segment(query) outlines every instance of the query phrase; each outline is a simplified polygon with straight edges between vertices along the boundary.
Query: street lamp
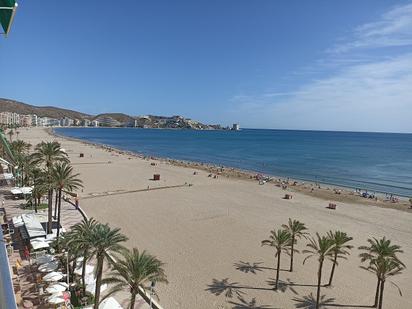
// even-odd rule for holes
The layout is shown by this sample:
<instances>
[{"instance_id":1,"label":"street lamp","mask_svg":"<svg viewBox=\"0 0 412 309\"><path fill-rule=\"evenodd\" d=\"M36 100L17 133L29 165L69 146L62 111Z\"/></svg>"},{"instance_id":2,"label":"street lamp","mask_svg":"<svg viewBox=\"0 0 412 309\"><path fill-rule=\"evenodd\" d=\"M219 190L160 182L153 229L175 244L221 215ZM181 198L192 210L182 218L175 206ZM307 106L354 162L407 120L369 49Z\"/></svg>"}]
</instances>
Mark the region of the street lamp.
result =
<instances>
[{"instance_id":1,"label":"street lamp","mask_svg":"<svg viewBox=\"0 0 412 309\"><path fill-rule=\"evenodd\" d=\"M150 297L150 309L152 309L152 301L153 289L155 286L155 281L153 281L151 282Z\"/></svg>"}]
</instances>

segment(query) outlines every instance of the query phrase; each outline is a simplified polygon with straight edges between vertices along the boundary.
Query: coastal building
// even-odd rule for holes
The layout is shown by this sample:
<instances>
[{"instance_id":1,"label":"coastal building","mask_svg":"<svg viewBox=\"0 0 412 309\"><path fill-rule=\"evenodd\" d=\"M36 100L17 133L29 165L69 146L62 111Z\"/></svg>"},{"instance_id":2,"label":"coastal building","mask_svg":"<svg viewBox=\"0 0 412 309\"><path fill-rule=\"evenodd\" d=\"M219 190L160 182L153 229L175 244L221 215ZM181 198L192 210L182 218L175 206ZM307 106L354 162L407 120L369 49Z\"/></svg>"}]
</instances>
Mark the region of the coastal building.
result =
<instances>
[{"instance_id":1,"label":"coastal building","mask_svg":"<svg viewBox=\"0 0 412 309\"><path fill-rule=\"evenodd\" d=\"M36 114L32 114L31 116L32 120L31 119L32 126L38 126L38 116Z\"/></svg>"},{"instance_id":2,"label":"coastal building","mask_svg":"<svg viewBox=\"0 0 412 309\"><path fill-rule=\"evenodd\" d=\"M39 117L38 120L38 126L46 127L51 126L60 126L60 120L52 118L46 117Z\"/></svg>"},{"instance_id":3,"label":"coastal building","mask_svg":"<svg viewBox=\"0 0 412 309\"><path fill-rule=\"evenodd\" d=\"M66 117L62 118L60 121L60 125L63 126L73 126L74 122L74 120L70 118Z\"/></svg>"},{"instance_id":4,"label":"coastal building","mask_svg":"<svg viewBox=\"0 0 412 309\"><path fill-rule=\"evenodd\" d=\"M239 124L236 123L232 125L232 130L236 131L240 130L240 128Z\"/></svg>"},{"instance_id":5,"label":"coastal building","mask_svg":"<svg viewBox=\"0 0 412 309\"><path fill-rule=\"evenodd\" d=\"M82 122L82 126L83 126L87 127L91 125L91 121L88 119L83 119Z\"/></svg>"},{"instance_id":6,"label":"coastal building","mask_svg":"<svg viewBox=\"0 0 412 309\"><path fill-rule=\"evenodd\" d=\"M94 120L98 121L99 126L110 127L118 127L122 125L123 124L109 116L101 116L97 118Z\"/></svg>"},{"instance_id":7,"label":"coastal building","mask_svg":"<svg viewBox=\"0 0 412 309\"><path fill-rule=\"evenodd\" d=\"M95 127L99 127L99 121L95 120L92 121L92 126Z\"/></svg>"},{"instance_id":8,"label":"coastal building","mask_svg":"<svg viewBox=\"0 0 412 309\"><path fill-rule=\"evenodd\" d=\"M0 124L2 124L8 126L19 126L20 124L20 115L16 113L12 112L1 112L0 115Z\"/></svg>"},{"instance_id":9,"label":"coastal building","mask_svg":"<svg viewBox=\"0 0 412 309\"><path fill-rule=\"evenodd\" d=\"M28 127L32 126L32 115L20 115L20 117L19 122L20 126L24 127Z\"/></svg>"}]
</instances>

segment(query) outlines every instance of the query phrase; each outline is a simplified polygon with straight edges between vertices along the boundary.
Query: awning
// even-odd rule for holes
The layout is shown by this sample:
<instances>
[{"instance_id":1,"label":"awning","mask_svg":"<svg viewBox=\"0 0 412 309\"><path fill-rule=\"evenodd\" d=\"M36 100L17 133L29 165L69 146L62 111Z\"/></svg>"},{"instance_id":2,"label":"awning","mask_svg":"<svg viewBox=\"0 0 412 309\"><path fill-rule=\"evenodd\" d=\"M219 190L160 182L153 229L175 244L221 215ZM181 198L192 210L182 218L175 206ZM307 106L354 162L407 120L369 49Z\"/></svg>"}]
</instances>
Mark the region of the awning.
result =
<instances>
[{"instance_id":1,"label":"awning","mask_svg":"<svg viewBox=\"0 0 412 309\"><path fill-rule=\"evenodd\" d=\"M30 242L30 243L33 249L33 250L37 250L42 249L49 248L49 244L46 241L38 239L35 239Z\"/></svg>"},{"instance_id":2,"label":"awning","mask_svg":"<svg viewBox=\"0 0 412 309\"><path fill-rule=\"evenodd\" d=\"M23 213L22 218L25 224L26 229L30 239L38 237L46 237L46 233L42 225L39 220L35 214L24 214Z\"/></svg>"},{"instance_id":3,"label":"awning","mask_svg":"<svg viewBox=\"0 0 412 309\"><path fill-rule=\"evenodd\" d=\"M18 5L17 4L15 0L0 0L0 23L4 31L5 36L9 33L15 14Z\"/></svg>"},{"instance_id":4,"label":"awning","mask_svg":"<svg viewBox=\"0 0 412 309\"><path fill-rule=\"evenodd\" d=\"M31 194L31 193L33 189L32 187L15 187L10 190L10 192L14 195L27 194Z\"/></svg>"}]
</instances>

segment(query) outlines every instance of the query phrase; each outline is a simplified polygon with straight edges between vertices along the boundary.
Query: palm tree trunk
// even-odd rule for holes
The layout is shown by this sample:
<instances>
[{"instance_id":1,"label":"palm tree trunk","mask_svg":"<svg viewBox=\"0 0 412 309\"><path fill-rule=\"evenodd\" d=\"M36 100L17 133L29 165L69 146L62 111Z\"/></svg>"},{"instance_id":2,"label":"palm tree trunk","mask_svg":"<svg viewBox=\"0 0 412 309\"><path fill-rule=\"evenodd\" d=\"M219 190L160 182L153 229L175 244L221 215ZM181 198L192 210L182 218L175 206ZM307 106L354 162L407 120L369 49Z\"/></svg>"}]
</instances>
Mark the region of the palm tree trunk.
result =
<instances>
[{"instance_id":1,"label":"palm tree trunk","mask_svg":"<svg viewBox=\"0 0 412 309\"><path fill-rule=\"evenodd\" d=\"M103 267L103 257L104 259L103 253L99 253L101 254L97 255L97 270L96 279L95 298L94 309L98 309L100 300L100 290L102 277Z\"/></svg>"},{"instance_id":2,"label":"palm tree trunk","mask_svg":"<svg viewBox=\"0 0 412 309\"><path fill-rule=\"evenodd\" d=\"M317 291L316 306L316 307L314 308L319 309L320 304L319 303L320 298L321 282L322 276L323 260L320 260L319 264L318 275Z\"/></svg>"},{"instance_id":3,"label":"palm tree trunk","mask_svg":"<svg viewBox=\"0 0 412 309\"><path fill-rule=\"evenodd\" d=\"M55 193L56 193L55 200L55 208L54 215L54 219L56 219L57 215L58 199L58 192L56 188Z\"/></svg>"},{"instance_id":4,"label":"palm tree trunk","mask_svg":"<svg viewBox=\"0 0 412 309\"><path fill-rule=\"evenodd\" d=\"M85 275L86 273L86 263L88 254L88 250L84 250L83 260L82 269L82 276L81 274L82 279L82 283L83 295L85 295L86 291Z\"/></svg>"},{"instance_id":5,"label":"palm tree trunk","mask_svg":"<svg viewBox=\"0 0 412 309\"><path fill-rule=\"evenodd\" d=\"M74 257L72 265L72 271L70 273L72 278L69 279L72 281L73 281L74 275L74 271L76 270L77 264L77 259L78 258Z\"/></svg>"},{"instance_id":6,"label":"palm tree trunk","mask_svg":"<svg viewBox=\"0 0 412 309\"><path fill-rule=\"evenodd\" d=\"M293 268L294 254L294 249L295 237L292 238L291 251L290 267L290 272L293 272Z\"/></svg>"},{"instance_id":7,"label":"palm tree trunk","mask_svg":"<svg viewBox=\"0 0 412 309\"><path fill-rule=\"evenodd\" d=\"M35 198L34 196L34 205L35 213L39 212L38 211L37 206L38 206L37 201L38 201L36 196Z\"/></svg>"},{"instance_id":8,"label":"palm tree trunk","mask_svg":"<svg viewBox=\"0 0 412 309\"><path fill-rule=\"evenodd\" d=\"M331 271L329 280L328 285L329 286L333 285L332 284L332 282L335 270L337 259L337 253L335 253L334 256L334 258Z\"/></svg>"},{"instance_id":9,"label":"palm tree trunk","mask_svg":"<svg viewBox=\"0 0 412 309\"><path fill-rule=\"evenodd\" d=\"M375 295L375 299L373 307L377 307L378 303L379 296L380 286L381 281L380 280L378 276L376 291Z\"/></svg>"},{"instance_id":10,"label":"palm tree trunk","mask_svg":"<svg viewBox=\"0 0 412 309\"><path fill-rule=\"evenodd\" d=\"M131 294L130 305L130 309L134 309L135 305L136 295L136 293L132 292Z\"/></svg>"},{"instance_id":11,"label":"palm tree trunk","mask_svg":"<svg viewBox=\"0 0 412 309\"><path fill-rule=\"evenodd\" d=\"M281 251L278 251L278 252L277 256L278 254L277 266L276 277L275 286L275 290L279 289L278 288L279 275L280 271L280 259Z\"/></svg>"},{"instance_id":12,"label":"palm tree trunk","mask_svg":"<svg viewBox=\"0 0 412 309\"><path fill-rule=\"evenodd\" d=\"M382 309L383 303L383 297L384 287L385 281L382 280L380 284L380 291L379 302L378 309Z\"/></svg>"},{"instance_id":13,"label":"palm tree trunk","mask_svg":"<svg viewBox=\"0 0 412 309\"><path fill-rule=\"evenodd\" d=\"M57 241L59 238L60 232L60 228L61 212L61 199L62 191L63 190L59 189L58 194L58 211L57 228ZM57 197L57 194L56 195Z\"/></svg>"},{"instance_id":14,"label":"palm tree trunk","mask_svg":"<svg viewBox=\"0 0 412 309\"><path fill-rule=\"evenodd\" d=\"M52 232L52 218L53 206L52 208L53 189L49 189L48 194L48 221L47 230L47 234L51 234Z\"/></svg>"}]
</instances>

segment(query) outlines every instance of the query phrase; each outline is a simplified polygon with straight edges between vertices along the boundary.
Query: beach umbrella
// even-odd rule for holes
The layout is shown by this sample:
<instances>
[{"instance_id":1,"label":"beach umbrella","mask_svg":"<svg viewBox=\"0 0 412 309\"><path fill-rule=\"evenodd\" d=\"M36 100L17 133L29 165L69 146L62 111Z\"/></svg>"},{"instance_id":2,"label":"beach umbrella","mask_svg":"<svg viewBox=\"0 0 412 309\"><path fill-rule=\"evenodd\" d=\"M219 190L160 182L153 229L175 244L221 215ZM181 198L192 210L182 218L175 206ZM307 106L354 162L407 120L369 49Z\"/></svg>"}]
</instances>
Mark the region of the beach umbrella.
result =
<instances>
[{"instance_id":1,"label":"beach umbrella","mask_svg":"<svg viewBox=\"0 0 412 309\"><path fill-rule=\"evenodd\" d=\"M62 292L52 294L50 297L47 298L47 302L51 303L52 304L60 304L65 302L65 300Z\"/></svg>"},{"instance_id":2,"label":"beach umbrella","mask_svg":"<svg viewBox=\"0 0 412 309\"><path fill-rule=\"evenodd\" d=\"M61 280L63 278L63 274L60 272L55 272L53 271L43 277L43 280L48 282L52 282Z\"/></svg>"},{"instance_id":3,"label":"beach umbrella","mask_svg":"<svg viewBox=\"0 0 412 309\"><path fill-rule=\"evenodd\" d=\"M47 255L40 256L35 259L35 262L39 264L45 264L55 260L55 257L49 254L45 254Z\"/></svg>"},{"instance_id":4,"label":"beach umbrella","mask_svg":"<svg viewBox=\"0 0 412 309\"><path fill-rule=\"evenodd\" d=\"M59 264L58 261L53 261L46 263L39 266L38 269L41 272L50 272L54 271L58 268Z\"/></svg>"},{"instance_id":5,"label":"beach umbrella","mask_svg":"<svg viewBox=\"0 0 412 309\"><path fill-rule=\"evenodd\" d=\"M51 285L47 289L46 287L46 292L52 294L64 292L68 287L67 283L62 282Z\"/></svg>"}]
</instances>

